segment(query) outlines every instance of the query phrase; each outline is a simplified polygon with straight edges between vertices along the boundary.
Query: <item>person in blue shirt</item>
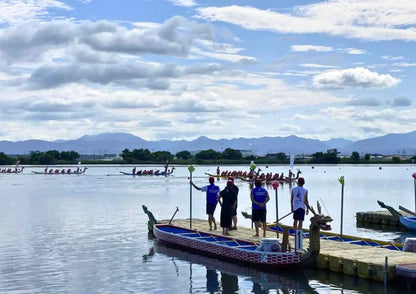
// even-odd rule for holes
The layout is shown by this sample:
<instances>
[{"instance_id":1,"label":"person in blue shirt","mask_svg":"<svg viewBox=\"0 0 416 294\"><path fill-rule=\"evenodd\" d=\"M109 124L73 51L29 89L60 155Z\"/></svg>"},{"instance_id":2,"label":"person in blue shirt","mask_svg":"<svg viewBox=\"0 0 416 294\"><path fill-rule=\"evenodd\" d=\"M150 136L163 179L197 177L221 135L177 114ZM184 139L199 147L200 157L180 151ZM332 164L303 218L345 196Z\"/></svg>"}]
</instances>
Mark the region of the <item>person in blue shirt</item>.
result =
<instances>
[{"instance_id":1,"label":"person in blue shirt","mask_svg":"<svg viewBox=\"0 0 416 294\"><path fill-rule=\"evenodd\" d=\"M200 191L205 192L206 192L206 213L208 216L208 220L209 228L210 232L212 230L212 226L214 226L214 230L218 229L217 228L216 220L215 219L214 214L217 204L217 197L220 192L220 188L214 184L215 180L214 177L209 177L209 185L208 185L201 187L196 186L191 180L190 182L194 188Z\"/></svg>"},{"instance_id":2,"label":"person in blue shirt","mask_svg":"<svg viewBox=\"0 0 416 294\"><path fill-rule=\"evenodd\" d=\"M262 224L263 232L263 237L266 237L266 231L267 227L266 222L266 214L267 212L266 207L266 203L270 200L269 196L268 191L261 186L262 183L260 179L255 179L255 188L251 190L252 212L252 220L255 224L256 233L253 237L259 237L259 228Z\"/></svg>"}]
</instances>

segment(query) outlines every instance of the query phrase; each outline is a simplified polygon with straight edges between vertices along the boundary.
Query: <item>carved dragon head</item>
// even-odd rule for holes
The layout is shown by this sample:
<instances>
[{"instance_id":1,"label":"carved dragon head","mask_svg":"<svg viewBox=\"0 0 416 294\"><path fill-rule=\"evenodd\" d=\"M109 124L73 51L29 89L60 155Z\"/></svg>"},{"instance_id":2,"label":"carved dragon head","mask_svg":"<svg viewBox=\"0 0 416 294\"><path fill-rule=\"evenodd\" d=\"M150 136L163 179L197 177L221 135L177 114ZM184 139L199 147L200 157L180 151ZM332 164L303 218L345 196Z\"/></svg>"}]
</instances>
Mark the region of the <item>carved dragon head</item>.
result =
<instances>
[{"instance_id":1,"label":"carved dragon head","mask_svg":"<svg viewBox=\"0 0 416 294\"><path fill-rule=\"evenodd\" d=\"M319 227L320 230L324 230L327 231L332 230L331 225L329 224L327 224L333 220L329 215L325 216L325 215L321 213L321 207L318 200L317 204L318 212L317 214L313 208L314 207L310 207L313 214L314 215L310 218L311 224L311 228L314 227Z\"/></svg>"}]
</instances>

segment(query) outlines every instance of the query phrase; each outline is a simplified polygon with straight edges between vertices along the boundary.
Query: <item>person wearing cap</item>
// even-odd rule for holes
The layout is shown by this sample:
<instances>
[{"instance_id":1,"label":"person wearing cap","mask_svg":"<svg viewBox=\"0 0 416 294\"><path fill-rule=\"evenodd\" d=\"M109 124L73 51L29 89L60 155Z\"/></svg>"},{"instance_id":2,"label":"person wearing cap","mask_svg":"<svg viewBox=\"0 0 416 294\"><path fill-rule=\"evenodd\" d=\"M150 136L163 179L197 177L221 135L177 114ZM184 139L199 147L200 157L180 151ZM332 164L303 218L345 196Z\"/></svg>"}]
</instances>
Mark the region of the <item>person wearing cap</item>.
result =
<instances>
[{"instance_id":1,"label":"person wearing cap","mask_svg":"<svg viewBox=\"0 0 416 294\"><path fill-rule=\"evenodd\" d=\"M259 227L262 226L263 232L263 237L266 237L266 231L267 227L266 222L266 216L267 212L266 207L266 203L270 200L269 195L267 190L261 186L262 182L260 179L255 179L255 188L251 190L252 212L252 220L255 224L256 233L253 237L259 237Z\"/></svg>"},{"instance_id":2,"label":"person wearing cap","mask_svg":"<svg viewBox=\"0 0 416 294\"><path fill-rule=\"evenodd\" d=\"M302 229L305 213L305 207L307 215L310 208L308 201L308 191L302 186L306 183L303 177L298 178L298 186L292 188L291 193L291 210L293 213L293 217L294 221L293 226L294 229Z\"/></svg>"},{"instance_id":3,"label":"person wearing cap","mask_svg":"<svg viewBox=\"0 0 416 294\"><path fill-rule=\"evenodd\" d=\"M230 235L229 231L232 224L232 218L233 212L237 204L237 197L234 190L232 180L227 180L227 186L219 193L218 197L218 201L221 206L221 210L220 225L223 230L223 235Z\"/></svg>"},{"instance_id":4,"label":"person wearing cap","mask_svg":"<svg viewBox=\"0 0 416 294\"><path fill-rule=\"evenodd\" d=\"M228 180L232 181L232 189L235 194L236 200L236 204L232 214L232 222L233 226L229 228L231 229L229 230L236 230L237 228L237 213L238 197L239 189L234 183L234 178L230 176L229 178L228 176Z\"/></svg>"},{"instance_id":5,"label":"person wearing cap","mask_svg":"<svg viewBox=\"0 0 416 294\"><path fill-rule=\"evenodd\" d=\"M217 204L217 197L220 191L220 188L214 184L215 180L214 177L209 177L209 185L208 185L201 187L196 186L191 180L190 182L194 188L200 191L205 192L206 192L206 213L208 216L208 220L209 228L210 232L212 229L212 225L214 225L214 230L218 229L217 228L216 220L215 219L214 214Z\"/></svg>"}]
</instances>

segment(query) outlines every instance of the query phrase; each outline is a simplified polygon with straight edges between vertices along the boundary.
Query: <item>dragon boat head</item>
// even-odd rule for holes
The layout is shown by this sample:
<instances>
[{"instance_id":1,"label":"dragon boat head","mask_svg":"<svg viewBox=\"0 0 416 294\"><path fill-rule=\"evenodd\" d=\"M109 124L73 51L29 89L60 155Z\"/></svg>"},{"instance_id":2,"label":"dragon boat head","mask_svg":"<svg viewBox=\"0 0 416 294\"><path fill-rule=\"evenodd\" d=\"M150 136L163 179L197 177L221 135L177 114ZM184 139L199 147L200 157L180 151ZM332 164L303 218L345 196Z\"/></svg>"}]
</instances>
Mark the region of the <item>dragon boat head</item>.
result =
<instances>
[{"instance_id":1,"label":"dragon boat head","mask_svg":"<svg viewBox=\"0 0 416 294\"><path fill-rule=\"evenodd\" d=\"M311 224L312 225L318 226L320 230L329 231L333 229L329 223L332 222L333 218L328 215L325 215L321 213L321 207L319 203L317 201L318 213L315 213L314 209L311 206L311 211L313 212L313 216L310 218Z\"/></svg>"}]
</instances>

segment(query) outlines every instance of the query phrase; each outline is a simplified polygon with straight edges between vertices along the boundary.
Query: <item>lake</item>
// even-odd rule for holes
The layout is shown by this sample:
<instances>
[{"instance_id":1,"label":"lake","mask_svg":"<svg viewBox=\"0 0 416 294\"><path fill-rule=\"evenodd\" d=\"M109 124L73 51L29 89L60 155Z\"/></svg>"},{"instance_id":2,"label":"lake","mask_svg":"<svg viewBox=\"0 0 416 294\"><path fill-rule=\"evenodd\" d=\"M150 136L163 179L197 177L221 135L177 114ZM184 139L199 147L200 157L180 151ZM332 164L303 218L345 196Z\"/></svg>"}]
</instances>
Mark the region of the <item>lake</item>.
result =
<instances>
[{"instance_id":1,"label":"lake","mask_svg":"<svg viewBox=\"0 0 416 294\"><path fill-rule=\"evenodd\" d=\"M174 218L188 218L190 214L190 200L189 172L186 166L177 166L172 177L154 176L137 177L122 175L120 171L131 172L133 165L90 165L84 175L36 175L31 171L43 171L43 167L27 166L22 174L0 174L1 193L0 198L0 292L15 293L253 293L380 293L406 293L407 289L398 289L342 275L310 269L304 271L268 273L169 248L154 242L147 232L147 216L140 207L145 204L158 219L169 219L178 207L179 211ZM343 219L343 233L383 240L403 241L405 237L413 236L409 232L377 230L366 228L356 228L355 212L381 210L376 201L381 200L395 208L400 205L415 210L415 193L412 175L416 170L416 165L336 165L294 166L302 171L311 204L316 208L316 201L320 201L324 213L333 216L332 228L334 232L339 232L341 227L341 186L337 179L342 175L345 179ZM277 189L279 217L290 212L290 187L285 183ZM192 217L205 219L205 193L192 189ZM240 188L238 210L250 212L249 184L236 179L236 184ZM204 173L215 173L216 166L194 166L193 180L199 186L207 184L208 178ZM268 187L271 199L268 205L268 221L275 221L275 201L276 191ZM273 165L260 166L263 172L288 172L288 166ZM249 170L247 165L220 166L222 170ZM238 226L250 227L252 222L239 214ZM161 166L137 166L137 169L164 168ZM293 224L289 215L280 222L286 224ZM222 179L216 182L222 189L225 185L226 180ZM219 219L219 208L214 215ZM305 221L305 227L309 225L309 221Z\"/></svg>"}]
</instances>

